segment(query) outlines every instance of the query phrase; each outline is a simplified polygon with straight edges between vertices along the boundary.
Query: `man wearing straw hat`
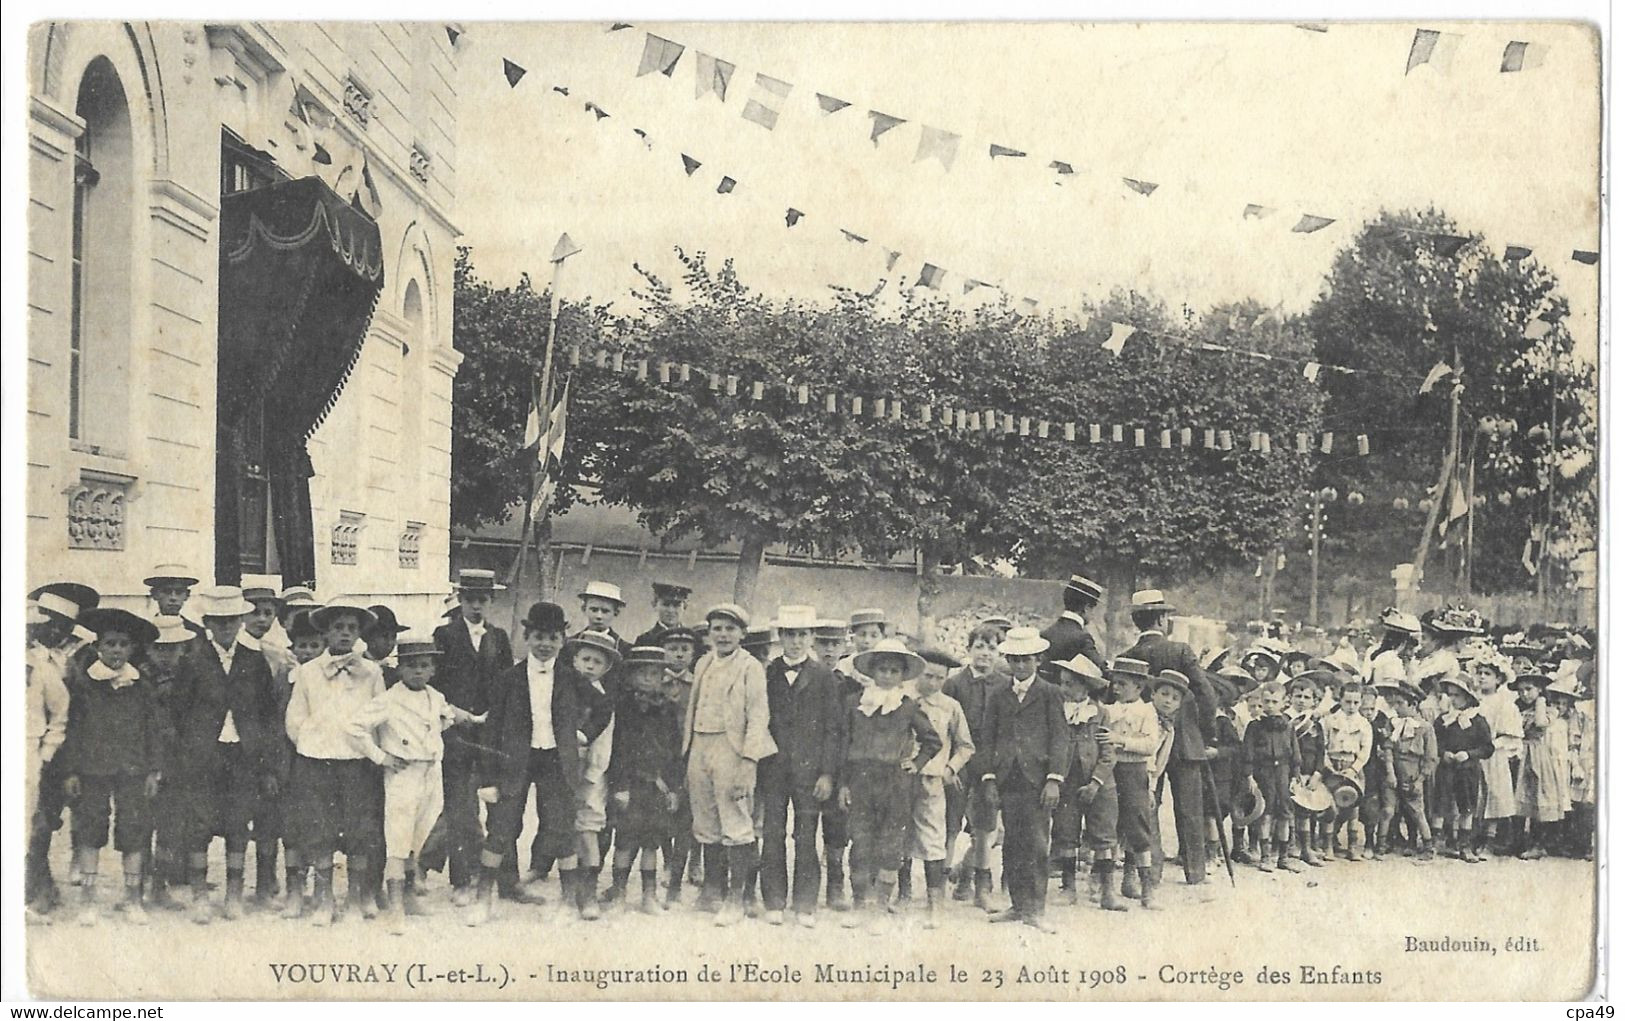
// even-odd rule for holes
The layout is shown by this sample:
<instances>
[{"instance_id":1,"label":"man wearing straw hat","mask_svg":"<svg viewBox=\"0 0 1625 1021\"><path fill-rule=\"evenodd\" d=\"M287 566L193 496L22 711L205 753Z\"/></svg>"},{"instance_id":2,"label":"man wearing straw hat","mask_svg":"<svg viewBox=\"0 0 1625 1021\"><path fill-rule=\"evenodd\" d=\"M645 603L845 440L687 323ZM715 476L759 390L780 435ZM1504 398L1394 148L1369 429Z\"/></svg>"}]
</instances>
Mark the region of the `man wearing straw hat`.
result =
<instances>
[{"instance_id":1,"label":"man wearing straw hat","mask_svg":"<svg viewBox=\"0 0 1625 1021\"><path fill-rule=\"evenodd\" d=\"M1106 663L1088 627L1087 614L1098 605L1105 591L1102 586L1080 574L1073 574L1062 591L1063 609L1058 619L1043 630L1040 635L1050 643L1046 656L1048 660L1040 666L1040 675L1054 684L1058 675L1053 663L1070 660L1078 655L1084 655L1103 670Z\"/></svg>"},{"instance_id":2,"label":"man wearing straw hat","mask_svg":"<svg viewBox=\"0 0 1625 1021\"><path fill-rule=\"evenodd\" d=\"M487 713L496 678L513 666L514 656L508 632L488 620L494 594L505 589L490 570L462 569L454 586L457 603L455 614L432 633L442 656L433 684L452 705L473 716ZM484 836L481 830L478 765L481 727L461 722L445 733L442 765L443 813L449 874L456 906L470 905L479 873L479 856Z\"/></svg>"},{"instance_id":3,"label":"man wearing straw hat","mask_svg":"<svg viewBox=\"0 0 1625 1021\"><path fill-rule=\"evenodd\" d=\"M158 564L143 581L160 616L179 616L191 595L191 588L198 583L198 578L186 566L176 563ZM185 626L199 637L203 636L205 628L188 618Z\"/></svg>"}]
</instances>

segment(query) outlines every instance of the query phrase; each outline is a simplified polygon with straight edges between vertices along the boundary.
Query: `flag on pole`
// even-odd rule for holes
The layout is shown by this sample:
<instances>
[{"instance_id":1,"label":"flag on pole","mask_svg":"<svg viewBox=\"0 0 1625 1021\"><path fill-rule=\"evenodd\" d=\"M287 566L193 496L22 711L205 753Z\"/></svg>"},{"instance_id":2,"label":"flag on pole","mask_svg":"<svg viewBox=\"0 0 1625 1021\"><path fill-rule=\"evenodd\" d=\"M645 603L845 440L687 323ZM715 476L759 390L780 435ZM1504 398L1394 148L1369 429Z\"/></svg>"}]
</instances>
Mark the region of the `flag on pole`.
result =
<instances>
[{"instance_id":1,"label":"flag on pole","mask_svg":"<svg viewBox=\"0 0 1625 1021\"><path fill-rule=\"evenodd\" d=\"M801 211L794 208L787 208L785 217L787 227L793 227L802 219L805 214Z\"/></svg>"},{"instance_id":2,"label":"flag on pole","mask_svg":"<svg viewBox=\"0 0 1625 1021\"><path fill-rule=\"evenodd\" d=\"M635 76L641 76L656 72L670 78L685 48L682 44L657 36L652 33L646 33L645 47Z\"/></svg>"},{"instance_id":3,"label":"flag on pole","mask_svg":"<svg viewBox=\"0 0 1625 1021\"><path fill-rule=\"evenodd\" d=\"M789 83L758 73L755 78L757 90L756 97L748 101L741 115L745 119L771 130L775 127L783 101L789 94L793 86Z\"/></svg>"},{"instance_id":4,"label":"flag on pole","mask_svg":"<svg viewBox=\"0 0 1625 1021\"><path fill-rule=\"evenodd\" d=\"M465 31L460 23L451 23L444 26L451 46L455 48L459 38Z\"/></svg>"},{"instance_id":5,"label":"flag on pole","mask_svg":"<svg viewBox=\"0 0 1625 1021\"><path fill-rule=\"evenodd\" d=\"M555 245L549 258L550 262L554 264L562 263L565 259L581 251L580 247L571 239L567 233L562 233Z\"/></svg>"},{"instance_id":6,"label":"flag on pole","mask_svg":"<svg viewBox=\"0 0 1625 1021\"><path fill-rule=\"evenodd\" d=\"M904 118L897 117L870 109L869 114L873 122L871 127L870 140L877 147L880 136L892 129L906 122Z\"/></svg>"},{"instance_id":7,"label":"flag on pole","mask_svg":"<svg viewBox=\"0 0 1625 1021\"><path fill-rule=\"evenodd\" d=\"M957 155L957 151L961 136L938 128L922 125L921 136L915 158L915 163L931 157L937 160L945 170L950 170Z\"/></svg>"},{"instance_id":8,"label":"flag on pole","mask_svg":"<svg viewBox=\"0 0 1625 1021\"><path fill-rule=\"evenodd\" d=\"M1417 29L1409 53L1406 70L1407 75L1418 66L1430 64L1438 68L1441 73L1448 73L1456 49L1462 38L1462 34L1425 29Z\"/></svg>"},{"instance_id":9,"label":"flag on pole","mask_svg":"<svg viewBox=\"0 0 1625 1021\"><path fill-rule=\"evenodd\" d=\"M1448 483L1449 490L1446 505L1447 509L1438 526L1438 535L1442 538L1446 535L1451 525L1456 521L1466 517L1469 509L1469 504L1460 475L1459 467L1451 476Z\"/></svg>"},{"instance_id":10,"label":"flag on pole","mask_svg":"<svg viewBox=\"0 0 1625 1021\"><path fill-rule=\"evenodd\" d=\"M1430 370L1424 379L1418 391L1419 395L1430 393L1438 383L1454 371L1448 363L1440 361Z\"/></svg>"},{"instance_id":11,"label":"flag on pole","mask_svg":"<svg viewBox=\"0 0 1625 1021\"><path fill-rule=\"evenodd\" d=\"M545 437L538 447L538 458L533 497L529 509L530 520L533 524L544 519L546 511L550 505L561 473L562 461L566 438L568 400L570 383L568 377L548 416L549 424Z\"/></svg>"},{"instance_id":12,"label":"flag on pole","mask_svg":"<svg viewBox=\"0 0 1625 1021\"><path fill-rule=\"evenodd\" d=\"M1127 341L1135 332L1135 328L1127 324L1112 322L1111 327L1111 336L1101 345L1104 350L1109 352L1114 356L1120 356Z\"/></svg>"},{"instance_id":13,"label":"flag on pole","mask_svg":"<svg viewBox=\"0 0 1625 1021\"><path fill-rule=\"evenodd\" d=\"M726 102L728 87L737 65L695 50L696 64L696 75L695 98L699 99L709 94L714 95L720 100Z\"/></svg>"}]
</instances>

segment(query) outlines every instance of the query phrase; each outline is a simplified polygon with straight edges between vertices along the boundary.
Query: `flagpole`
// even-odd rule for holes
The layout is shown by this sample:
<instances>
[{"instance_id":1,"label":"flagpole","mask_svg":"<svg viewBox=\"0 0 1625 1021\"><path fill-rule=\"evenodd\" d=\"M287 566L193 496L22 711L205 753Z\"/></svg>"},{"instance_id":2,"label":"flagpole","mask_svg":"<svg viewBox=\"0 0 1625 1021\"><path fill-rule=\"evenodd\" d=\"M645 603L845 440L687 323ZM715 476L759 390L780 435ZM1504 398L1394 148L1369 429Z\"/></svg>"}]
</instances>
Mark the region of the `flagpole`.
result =
<instances>
[{"instance_id":1,"label":"flagpole","mask_svg":"<svg viewBox=\"0 0 1625 1021\"><path fill-rule=\"evenodd\" d=\"M1420 588L1430 545L1433 540L1433 534L1442 506L1448 497L1449 480L1459 458L1459 414L1461 383L1457 377L1459 370L1453 369L1451 373L1450 409L1448 443L1439 479L1437 495L1432 505L1413 561L1415 584ZM1453 364L1460 365L1459 348L1453 353Z\"/></svg>"}]
</instances>

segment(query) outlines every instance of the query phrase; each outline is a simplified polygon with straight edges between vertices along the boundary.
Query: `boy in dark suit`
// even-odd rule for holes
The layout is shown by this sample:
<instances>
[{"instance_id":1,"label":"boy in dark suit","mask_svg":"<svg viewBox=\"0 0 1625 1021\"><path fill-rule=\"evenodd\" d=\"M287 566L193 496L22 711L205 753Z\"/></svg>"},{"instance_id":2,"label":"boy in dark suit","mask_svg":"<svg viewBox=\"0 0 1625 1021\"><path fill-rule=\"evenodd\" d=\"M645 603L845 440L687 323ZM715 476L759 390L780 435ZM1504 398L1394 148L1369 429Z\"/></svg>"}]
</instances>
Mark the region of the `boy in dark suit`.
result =
<instances>
[{"instance_id":1,"label":"boy in dark suit","mask_svg":"<svg viewBox=\"0 0 1625 1021\"><path fill-rule=\"evenodd\" d=\"M812 928L821 879L817 839L820 823L834 807L835 781L840 772L843 708L839 682L831 670L811 657L811 645L818 618L812 606L781 606L776 622L782 653L766 665L769 731L779 751L758 762L756 795L762 814L761 888L768 924L782 924L789 881L786 848L786 816L793 811L795 848L793 907L798 925Z\"/></svg>"},{"instance_id":2,"label":"boy in dark suit","mask_svg":"<svg viewBox=\"0 0 1625 1021\"><path fill-rule=\"evenodd\" d=\"M1166 634L1175 610L1157 589L1134 592L1131 602L1131 618L1140 633L1137 643L1121 655L1147 663L1152 677L1171 668L1188 678L1192 697L1184 699L1177 718L1167 774L1172 793L1180 853L1187 883L1198 884L1206 881L1206 815L1204 811L1203 763L1217 756L1215 725L1218 703L1207 677L1190 645L1170 640Z\"/></svg>"},{"instance_id":3,"label":"boy in dark suit","mask_svg":"<svg viewBox=\"0 0 1625 1021\"><path fill-rule=\"evenodd\" d=\"M506 587L496 583L492 570L461 570L455 588L458 604L457 613L434 631L434 639L442 655L433 683L449 703L475 716L486 713L490 704L490 690L497 677L513 667L514 657L508 633L486 619L495 594ZM462 723L446 731L442 775L444 802L443 814L454 904L462 907L471 903L481 841L478 767L483 727Z\"/></svg>"},{"instance_id":4,"label":"boy in dark suit","mask_svg":"<svg viewBox=\"0 0 1625 1021\"><path fill-rule=\"evenodd\" d=\"M1050 644L1046 654L1048 660L1041 665L1039 676L1055 684L1059 678L1052 663L1069 660L1078 655L1084 655L1104 671L1105 660L1087 626L1087 615L1091 609L1098 605L1104 593L1103 587L1081 575L1073 574L1062 592L1063 610L1058 619L1040 633Z\"/></svg>"},{"instance_id":5,"label":"boy in dark suit","mask_svg":"<svg viewBox=\"0 0 1625 1021\"><path fill-rule=\"evenodd\" d=\"M692 591L689 587L668 582L652 582L653 602L657 617L656 623L636 638L634 646L649 647L660 646L666 632L681 625L681 619Z\"/></svg>"},{"instance_id":6,"label":"boy in dark suit","mask_svg":"<svg viewBox=\"0 0 1625 1021\"><path fill-rule=\"evenodd\" d=\"M974 904L988 911L993 888L990 862L999 818L997 802L988 798L985 786L977 781L984 773L989 749L988 708L994 696L1012 683L997 650L1005 632L995 624L984 622L972 631L968 640L968 665L949 676L943 692L958 701L963 709L976 751L963 773L970 781L962 799L950 799L948 827L951 841L963 822L968 823L970 841L953 897L957 900L971 899L974 888Z\"/></svg>"},{"instance_id":7,"label":"boy in dark suit","mask_svg":"<svg viewBox=\"0 0 1625 1021\"><path fill-rule=\"evenodd\" d=\"M984 726L988 752L981 781L989 799L999 805L1005 821L1004 869L1012 903L1009 910L993 917L992 921L1020 921L1046 932L1056 931L1044 915L1048 877L1048 845L1051 814L1059 802L1060 790L1070 763L1071 741L1060 688L1036 678L1036 666L1049 644L1032 628L1013 628L999 647L1011 672L1011 685L998 691L990 701Z\"/></svg>"}]
</instances>

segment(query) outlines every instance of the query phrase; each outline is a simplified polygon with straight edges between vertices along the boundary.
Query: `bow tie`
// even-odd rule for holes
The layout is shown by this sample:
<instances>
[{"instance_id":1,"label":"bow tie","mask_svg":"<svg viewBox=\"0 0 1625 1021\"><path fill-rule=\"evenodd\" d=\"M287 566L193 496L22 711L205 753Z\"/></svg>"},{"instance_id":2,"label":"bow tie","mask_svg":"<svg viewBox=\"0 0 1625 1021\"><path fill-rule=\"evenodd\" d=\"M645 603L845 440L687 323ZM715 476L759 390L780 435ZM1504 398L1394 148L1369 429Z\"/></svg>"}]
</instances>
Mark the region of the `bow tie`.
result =
<instances>
[{"instance_id":1,"label":"bow tie","mask_svg":"<svg viewBox=\"0 0 1625 1021\"><path fill-rule=\"evenodd\" d=\"M1445 710L1442 714L1446 725L1470 726L1471 721L1476 714L1476 708L1471 707L1461 710Z\"/></svg>"},{"instance_id":2,"label":"bow tie","mask_svg":"<svg viewBox=\"0 0 1625 1021\"><path fill-rule=\"evenodd\" d=\"M1065 715L1068 725L1084 724L1098 715L1098 708L1089 702L1069 702L1064 704Z\"/></svg>"},{"instance_id":3,"label":"bow tie","mask_svg":"<svg viewBox=\"0 0 1625 1021\"><path fill-rule=\"evenodd\" d=\"M111 682L111 686L115 691L135 683L140 676L138 671L133 665L126 663L116 670L108 667L98 659L87 670L88 675L94 680Z\"/></svg>"},{"instance_id":4,"label":"bow tie","mask_svg":"<svg viewBox=\"0 0 1625 1021\"><path fill-rule=\"evenodd\" d=\"M904 694L900 688L882 689L875 685L870 685L864 689L858 705L859 712L871 716L878 712L883 715L889 714L901 706Z\"/></svg>"},{"instance_id":5,"label":"bow tie","mask_svg":"<svg viewBox=\"0 0 1625 1021\"><path fill-rule=\"evenodd\" d=\"M331 656L323 666L324 673L329 679L337 677L340 673L358 673L363 658L359 652L353 652L340 656Z\"/></svg>"}]
</instances>

